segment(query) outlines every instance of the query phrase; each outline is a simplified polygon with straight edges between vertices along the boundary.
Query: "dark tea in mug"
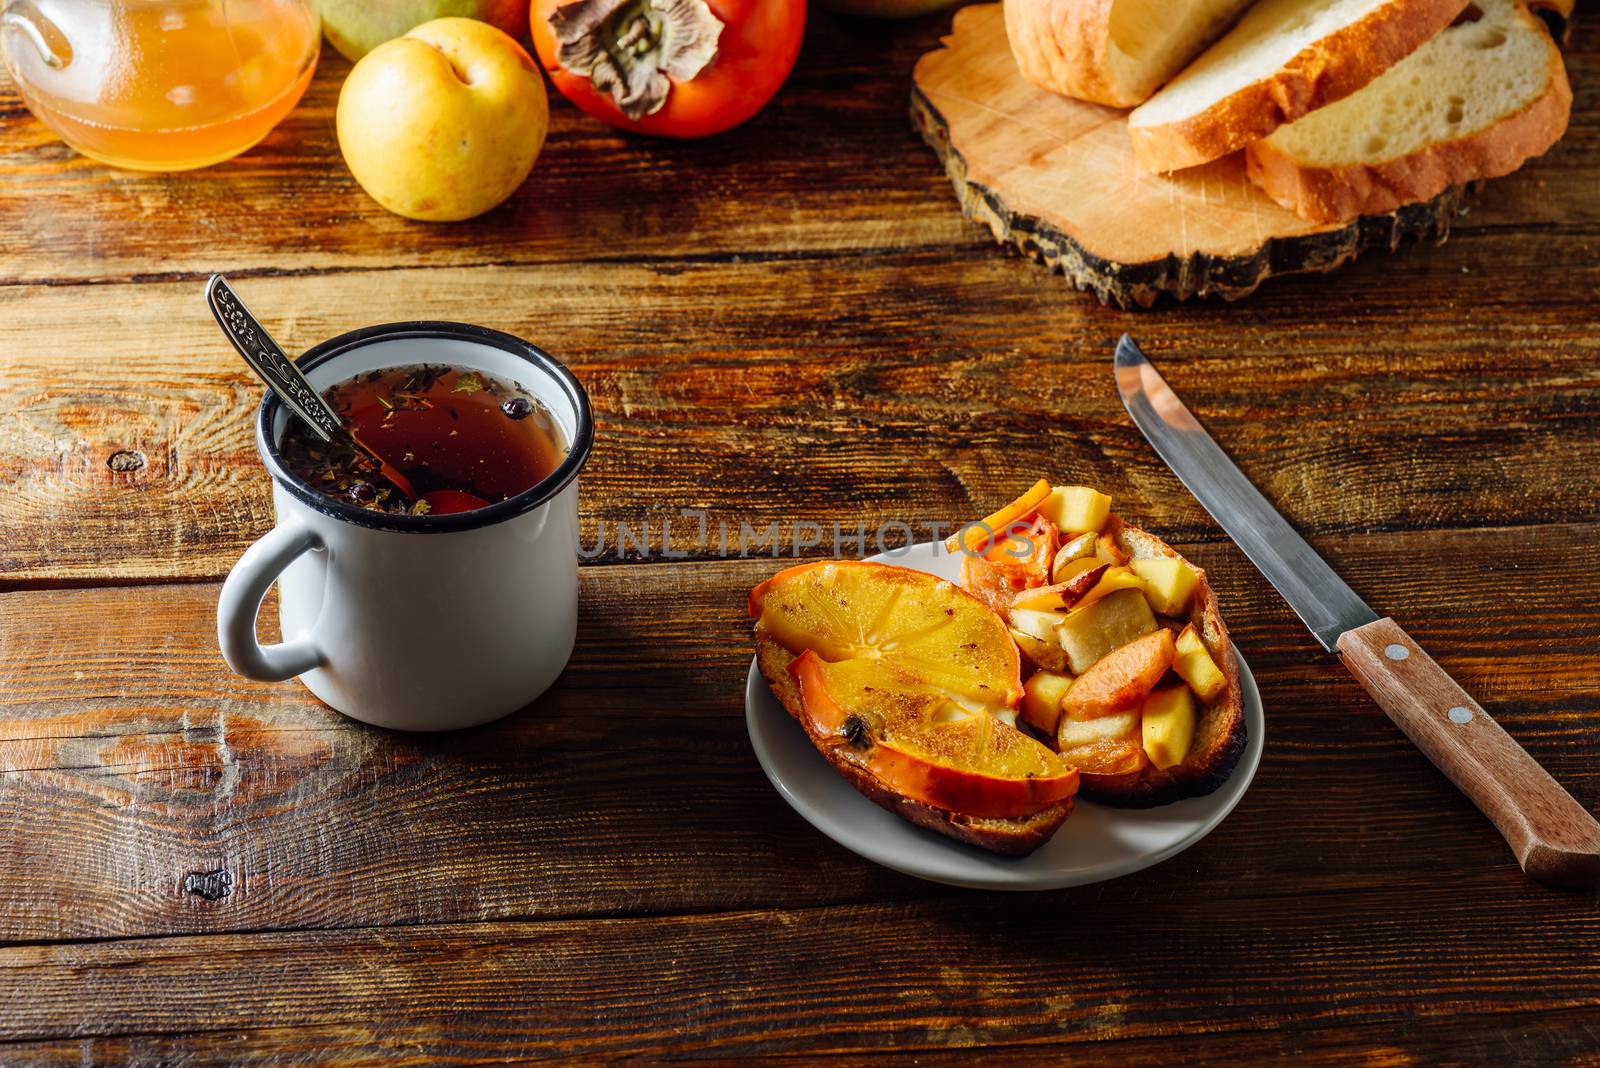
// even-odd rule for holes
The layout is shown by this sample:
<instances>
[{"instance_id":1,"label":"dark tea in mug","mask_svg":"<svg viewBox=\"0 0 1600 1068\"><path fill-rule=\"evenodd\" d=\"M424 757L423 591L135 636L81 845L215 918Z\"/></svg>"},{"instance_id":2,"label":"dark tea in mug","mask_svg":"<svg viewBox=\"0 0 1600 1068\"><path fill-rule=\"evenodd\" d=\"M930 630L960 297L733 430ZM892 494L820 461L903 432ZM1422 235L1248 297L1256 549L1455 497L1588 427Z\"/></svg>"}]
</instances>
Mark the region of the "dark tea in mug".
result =
<instances>
[{"instance_id":1,"label":"dark tea in mug","mask_svg":"<svg viewBox=\"0 0 1600 1068\"><path fill-rule=\"evenodd\" d=\"M285 463L302 479L328 496L366 508L387 513L445 514L485 507L529 490L550 475L566 458L568 447L550 413L526 390L481 371L425 364L368 371L327 388L322 394L360 442L401 472L414 487L418 498L409 501L380 475L373 460L347 441L323 442L299 420L291 422L280 446Z\"/></svg>"}]
</instances>

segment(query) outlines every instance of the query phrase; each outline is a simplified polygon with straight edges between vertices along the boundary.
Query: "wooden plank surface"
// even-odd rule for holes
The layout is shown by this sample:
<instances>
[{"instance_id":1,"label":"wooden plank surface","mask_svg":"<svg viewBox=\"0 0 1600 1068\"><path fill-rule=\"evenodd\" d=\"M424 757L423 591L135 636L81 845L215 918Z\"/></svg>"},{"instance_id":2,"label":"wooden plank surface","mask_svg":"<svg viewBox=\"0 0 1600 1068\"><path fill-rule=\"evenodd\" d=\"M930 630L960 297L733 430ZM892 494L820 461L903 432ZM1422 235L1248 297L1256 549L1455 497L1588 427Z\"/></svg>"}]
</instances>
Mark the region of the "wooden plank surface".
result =
<instances>
[{"instance_id":1,"label":"wooden plank surface","mask_svg":"<svg viewBox=\"0 0 1600 1068\"><path fill-rule=\"evenodd\" d=\"M109 171L75 155L30 118L0 79L0 280L61 282L187 276L201 279L222 261L233 272L317 273L354 268L755 256L834 257L844 253L932 246L982 257L999 256L985 232L959 218L948 182L906 118L911 68L950 28L949 13L901 23L843 19L814 11L797 69L771 106L733 134L688 144L623 137L554 100L551 134L532 177L507 205L472 222L440 226L410 222L388 214L361 193L339 158L332 116L348 63L328 49L304 101L261 145L238 159L201 171L171 176L140 176ZM1600 69L1600 32L1580 21L1567 52L1575 93L1571 131L1553 152L1488 191L1457 232L1543 225L1594 238L1600 229L1600 201L1586 185L1600 166L1600 121L1593 70ZM1058 282L1061 300L1082 300Z\"/></svg>"},{"instance_id":2,"label":"wooden plank surface","mask_svg":"<svg viewBox=\"0 0 1600 1068\"><path fill-rule=\"evenodd\" d=\"M827 1054L763 1052L763 1060L781 1064L896 1064L980 1066L1046 1058L1053 1060L1114 1058L1119 1065L1170 1068L1176 1061L1192 1068L1234 1068L1238 1065L1291 1062L1297 1065L1326 1066L1461 1063L1464 1051L1480 1052L1497 1064L1539 1067L1552 1064L1590 1065L1600 1036L1600 1011L1580 1009L1433 1017L1404 1016L1365 1024L1331 1024L1327 1022L1260 1021L1260 1028L1123 1040L1096 1032L1093 1047L1069 1033L1063 1039L978 1047L967 1045ZM498 1064L528 1047L519 1036L504 1036L486 1026L457 1040L463 1025L387 1019L314 1026L286 1026L11 1042L0 1048L18 1063L41 1066L114 1065L118 1064L271 1065L312 1060L321 1065L361 1065L380 1058L385 1065ZM710 1052L673 1058L680 1063L710 1063L718 1059ZM972 1035L955 1033L952 1040L966 1042Z\"/></svg>"},{"instance_id":3,"label":"wooden plank surface","mask_svg":"<svg viewBox=\"0 0 1600 1068\"><path fill-rule=\"evenodd\" d=\"M816 13L796 73L771 107L739 131L691 145L622 137L555 101L552 136L533 178L506 207L462 226L424 226L389 216L359 193L338 159L331 116L347 63L328 54L302 106L254 152L194 175L137 177L90 165L50 138L0 81L0 1064L464 1063L546 1055L986 1062L1049 1053L1139 1064L1592 1063L1600 1045L1599 896L1550 892L1521 876L1500 839L1331 660L1138 438L1109 390L1110 345L1130 329L1234 456L1363 596L1394 616L1591 810L1600 809L1600 572L1600 369L1600 21L1580 24L1568 52L1575 92L1572 131L1550 155L1478 194L1448 244L1367 259L1327 279L1276 279L1243 303L1110 311L1001 249L968 220L905 116L911 64L949 29L948 14L892 24ZM1039 474L1092 481L1210 570L1267 706L1268 743L1256 783L1227 822L1182 856L1108 885L1036 895L988 895L934 886L871 865L815 833L766 783L743 730L747 589L782 561L722 559L678 509L705 509L711 524L815 524L952 523L984 512ZM585 546L607 539L582 579L582 631L572 668L544 700L499 724L442 738L399 735L343 720L298 687L235 679L214 646L216 581L273 519L249 424L260 393L211 325L198 284L221 267L292 350L370 322L430 317L475 321L530 337L572 364L594 398L600 433L580 498ZM649 521L652 552L617 549L616 525ZM667 518L688 561L662 559L659 526Z\"/></svg>"},{"instance_id":4,"label":"wooden plank surface","mask_svg":"<svg viewBox=\"0 0 1600 1068\"><path fill-rule=\"evenodd\" d=\"M628 565L584 570L582 631L573 665L553 692L527 711L488 728L434 738L367 729L321 706L297 684L265 685L232 678L217 659L213 618L216 588L210 584L0 594L0 647L7 648L8 718L0 722L0 847L14 892L0 898L0 939L32 941L218 931L807 906L944 894L877 868L828 843L786 808L751 759L741 717L750 646L742 594L782 564L766 559L672 567ZM1315 644L1231 544L1183 547L1214 575L1236 640L1256 670L1268 713L1269 742L1259 777L1236 817L1178 860L1121 883L1158 896L1180 874L1195 894L1308 892L1409 884L1419 865L1480 870L1493 887L1531 897L1502 842ZM1591 725L1600 711L1591 676L1600 647L1590 600L1596 526L1323 539L1319 545L1353 583L1392 613L1584 803L1600 807L1600 748ZM226 871L227 893L208 901L196 878ZM1451 560L1483 560L1471 583L1455 578Z\"/></svg>"},{"instance_id":5,"label":"wooden plank surface","mask_svg":"<svg viewBox=\"0 0 1600 1068\"><path fill-rule=\"evenodd\" d=\"M1600 520L1600 494L1573 473L1600 465L1600 437L1588 432L1600 401L1600 338L1592 328L1600 259L1548 240L1529 256L1565 247L1571 256L1565 295L1525 291L1418 303L1411 292L1464 256L1494 256L1489 236L1355 267L1321 300L1213 308L1205 317L1129 316L1064 297L1056 280L1000 255L969 262L916 253L834 263L705 264L672 269L614 265L367 272L242 282L244 296L294 350L373 320L456 317L531 337L570 361L595 400L599 435L583 487L584 544L616 560L618 524L658 526L681 508L705 509L714 524L820 523L957 522L989 511L1040 474L1101 484L1153 528L1183 539L1215 538L1218 532L1138 437L1109 387L1111 346L1122 329L1135 329L1153 358L1249 474L1304 530L1328 532ZM195 281L94 287L100 313L92 324L41 331L39 322L69 324L83 306L81 287L0 287L0 579L5 585L219 577L271 521L268 485L251 442L258 387L214 327ZM111 470L113 455L141 456L138 471ZM694 524L679 520L680 547Z\"/></svg>"},{"instance_id":6,"label":"wooden plank surface","mask_svg":"<svg viewBox=\"0 0 1600 1068\"><path fill-rule=\"evenodd\" d=\"M1528 904L1507 896L1420 898L1408 889L1354 890L1341 899L1348 913L1337 923L1297 895L1237 896L1230 910L1193 895L1128 896L1090 888L1021 908L1010 896L978 895L916 905L881 904L664 917L171 938L0 949L0 988L13 997L0 1037L28 1041L74 1025L74 1038L188 1031L200 1017L216 1032L268 1027L289 1016L312 1027L354 1026L382 1034L427 1020L432 1041L451 1051L620 1056L661 1052L744 1056L805 1046L830 1054L977 1045L1001 1036L1010 1044L1083 1043L1105 1036L1152 1038L1260 1029L1274 1020L1347 1026L1398 1020L1600 1009L1600 959L1585 951L1600 935L1595 911L1573 909L1534 928L1546 953L1529 954L1512 940L1484 946L1479 922L1492 919L1528 933ZM1420 922L1443 933L1420 945L1413 930Z\"/></svg>"}]
</instances>

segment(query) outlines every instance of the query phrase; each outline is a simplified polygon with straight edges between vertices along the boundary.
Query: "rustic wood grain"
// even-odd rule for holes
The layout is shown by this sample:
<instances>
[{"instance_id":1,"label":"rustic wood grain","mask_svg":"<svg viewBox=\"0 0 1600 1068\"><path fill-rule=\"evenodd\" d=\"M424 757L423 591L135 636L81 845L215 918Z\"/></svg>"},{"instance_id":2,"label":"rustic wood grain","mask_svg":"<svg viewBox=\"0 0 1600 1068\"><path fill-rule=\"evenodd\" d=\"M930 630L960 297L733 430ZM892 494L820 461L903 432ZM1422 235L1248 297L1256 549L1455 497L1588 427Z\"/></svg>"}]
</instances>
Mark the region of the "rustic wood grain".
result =
<instances>
[{"instance_id":1,"label":"rustic wood grain","mask_svg":"<svg viewBox=\"0 0 1600 1068\"><path fill-rule=\"evenodd\" d=\"M1590 431L1600 403L1600 341L1591 327L1600 260L1553 236L1535 253L1542 261L1564 248L1573 256L1561 291L1463 290L1434 304L1417 304L1407 289L1461 261L1503 272L1517 270L1486 236L1342 273L1339 291L1216 309L1208 319L1131 316L1055 299L1056 281L1006 259L971 262L917 254L853 261L401 271L248 280L240 292L292 350L372 321L431 317L475 320L537 340L572 364L594 397L599 432L580 496L585 545L616 561L619 523L640 530L676 518L676 546L711 555L679 508L706 509L711 526L794 524L954 523L989 511L1040 474L1102 485L1131 513L1179 539L1217 538L1216 528L1138 437L1110 390L1111 344L1128 327L1215 435L1291 519L1313 533L1600 520L1600 499L1582 473L1600 465L1600 439ZM95 287L100 314L78 326L83 287L0 287L0 585L218 578L271 522L268 484L250 441L259 388L213 326L195 281ZM115 469L131 453L139 467Z\"/></svg>"},{"instance_id":2,"label":"rustic wood grain","mask_svg":"<svg viewBox=\"0 0 1600 1068\"><path fill-rule=\"evenodd\" d=\"M1532 884L1482 818L1326 655L1136 436L1109 390L1110 346L1133 332L1243 467L1373 604L1392 614L1591 811L1600 810L1597 578L1600 240L1600 19L1580 22L1567 51L1576 95L1571 132L1553 152L1478 195L1446 245L1362 260L1328 278L1278 279L1238 305L1194 304L1144 316L1108 310L991 243L961 212L936 161L905 120L912 65L950 28L949 13L900 22L839 18L815 9L796 74L761 116L727 135L688 145L620 135L554 100L552 137L532 178L505 207L467 224L428 227L387 215L358 190L339 161L331 117L346 63L329 53L302 105L254 151L181 177L120 174L76 158L30 118L0 78L0 1064L471 1063L541 1055L987 1062L1047 1055L1140 1063L1593 1063L1600 1021L1596 899ZM1268 745L1256 783L1226 823L1182 856L1109 885L1030 896L977 895L897 876L832 845L789 809L759 771L744 734L745 590L782 560L721 561L680 516L672 540L691 560L663 560L659 524L687 506L731 524L950 522L985 512L1039 474L1092 482L1210 571L1268 706ZM259 392L209 323L198 287L219 266L293 349L371 322L432 316L481 322L534 338L573 364L593 393L601 431L582 494L584 545L608 540L583 578L583 628L572 670L541 703L490 728L430 739L374 730L336 716L299 689L232 678L214 648L215 581L273 518L248 426ZM616 548L615 524L649 518L651 551Z\"/></svg>"},{"instance_id":3,"label":"rustic wood grain","mask_svg":"<svg viewBox=\"0 0 1600 1068\"><path fill-rule=\"evenodd\" d=\"M444 226L409 222L384 211L360 191L341 162L334 134L333 110L348 64L329 49L303 102L263 143L232 162L179 176L145 176L108 170L75 155L29 115L0 75L0 281L81 281L204 275L219 268L238 278L255 271L319 273L356 267L492 265L718 257L809 257L935 247L968 256L1006 260L978 226L964 220L938 164L905 121L912 66L951 29L949 12L902 22L840 18L816 8L795 73L767 109L731 133L694 144L624 137L554 98L551 133L532 177L506 205L474 221ZM1490 189L1455 232L1494 229L1504 242L1541 225L1595 238L1600 231L1600 204L1591 182L1600 164L1600 20L1580 20L1566 53L1575 93L1571 129L1555 150ZM1087 301L1058 278L1050 290L1061 302ZM1562 277L1552 262L1546 277Z\"/></svg>"},{"instance_id":4,"label":"rustic wood grain","mask_svg":"<svg viewBox=\"0 0 1600 1068\"><path fill-rule=\"evenodd\" d=\"M1541 1012L1427 1017L1406 1016L1365 1024L1255 1020L1256 1030L1209 1031L1144 1039L1120 1039L1107 1031L1014 1045L918 1047L913 1051L763 1053L766 1062L809 1065L914 1064L921 1066L1014 1064L1020 1059L1089 1059L1137 1068L1170 1068L1176 1062L1192 1068L1234 1068L1238 1065L1284 1062L1342 1068L1353 1063L1399 1068L1417 1064L1493 1063L1518 1068L1554 1065L1593 1066L1600 1039L1600 1010L1582 1008ZM312 1026L268 1026L260 1028L12 1042L0 1046L11 1063L48 1068L52 1066L155 1064L254 1066L313 1062L320 1065L455 1065L504 1063L517 1040L478 1035L461 1038L432 1022L386 1020ZM673 1055L675 1063L716 1063L715 1054Z\"/></svg>"},{"instance_id":5,"label":"rustic wood grain","mask_svg":"<svg viewBox=\"0 0 1600 1068\"><path fill-rule=\"evenodd\" d=\"M426 1021L431 1040L444 1049L508 1054L749 1056L770 1051L862 1052L981 1045L985 1042L1081 1044L1103 1036L1158 1038L1264 1028L1274 1020L1347 1027L1412 1017L1434 1019L1600 1009L1600 960L1585 950L1600 934L1600 914L1565 898L1548 903L1387 889L1349 890L1332 916L1296 895L1237 896L1226 910L1201 895L1126 896L1089 889L1039 900L1033 909L1006 895L975 895L918 905L878 904L669 917L172 938L0 949L0 988L11 1007L0 1024L0 1039L31 1040L71 1030L74 1038L264 1028L290 1017L312 1028L354 1027L379 1035ZM1488 929L1510 934L1487 945Z\"/></svg>"},{"instance_id":6,"label":"rustic wood grain","mask_svg":"<svg viewBox=\"0 0 1600 1068\"><path fill-rule=\"evenodd\" d=\"M585 568L579 650L556 690L532 708L495 726L436 738L368 729L323 707L296 684L262 685L231 677L215 652L213 584L0 594L5 719L0 720L0 856L6 857L0 940L30 941L214 931L720 910L940 896L947 893L879 869L832 845L787 809L757 768L744 733L742 692L751 650L743 594L782 563L769 560ZM1267 710L1268 745L1259 777L1235 817L1178 860L1120 882L1120 893L1163 896L1178 878L1192 894L1337 893L1354 886L1445 890L1467 871L1480 870L1484 894L1534 895L1493 831L1384 718L1230 545L1177 546L1212 573L1236 641L1256 671ZM1362 593L1394 613L1590 809L1600 808L1600 751L1592 727L1596 704L1593 546L1599 527L1324 538L1318 545ZM1452 561L1479 560L1472 583L1457 579Z\"/></svg>"}]
</instances>

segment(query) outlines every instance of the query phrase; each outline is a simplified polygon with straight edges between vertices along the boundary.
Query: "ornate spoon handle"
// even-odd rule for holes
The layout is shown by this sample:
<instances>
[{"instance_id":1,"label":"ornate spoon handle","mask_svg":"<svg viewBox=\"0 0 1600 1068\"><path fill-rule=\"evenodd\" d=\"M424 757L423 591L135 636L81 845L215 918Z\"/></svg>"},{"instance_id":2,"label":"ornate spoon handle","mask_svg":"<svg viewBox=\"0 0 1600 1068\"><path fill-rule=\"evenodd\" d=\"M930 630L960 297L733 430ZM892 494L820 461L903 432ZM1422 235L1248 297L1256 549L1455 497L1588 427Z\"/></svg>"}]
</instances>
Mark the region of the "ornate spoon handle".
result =
<instances>
[{"instance_id":1,"label":"ornate spoon handle","mask_svg":"<svg viewBox=\"0 0 1600 1068\"><path fill-rule=\"evenodd\" d=\"M347 435L343 423L256 318L249 311L220 274L211 274L205 289L206 300L224 334L262 380L326 442Z\"/></svg>"}]
</instances>

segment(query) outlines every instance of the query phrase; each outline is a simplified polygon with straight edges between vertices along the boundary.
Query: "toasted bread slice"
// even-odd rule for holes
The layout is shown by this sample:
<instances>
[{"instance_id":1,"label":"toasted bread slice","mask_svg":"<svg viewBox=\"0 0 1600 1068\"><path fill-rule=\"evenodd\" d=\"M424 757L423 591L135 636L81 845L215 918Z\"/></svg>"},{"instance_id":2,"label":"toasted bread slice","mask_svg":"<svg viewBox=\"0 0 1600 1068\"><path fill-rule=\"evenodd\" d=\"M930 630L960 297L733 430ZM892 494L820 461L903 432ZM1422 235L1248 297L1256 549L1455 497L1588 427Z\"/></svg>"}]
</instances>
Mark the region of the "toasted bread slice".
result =
<instances>
[{"instance_id":1,"label":"toasted bread slice","mask_svg":"<svg viewBox=\"0 0 1600 1068\"><path fill-rule=\"evenodd\" d=\"M1023 78L1047 90L1085 101L1120 107L1132 107L1145 101L1167 80L1227 29L1251 0L1005 0L1004 15L1011 48Z\"/></svg>"},{"instance_id":2,"label":"toasted bread slice","mask_svg":"<svg viewBox=\"0 0 1600 1068\"><path fill-rule=\"evenodd\" d=\"M1245 749L1247 735L1237 661L1213 591L1203 570L1190 563L1199 577L1190 599L1188 621L1194 625L1205 647L1226 678L1228 684L1210 700L1196 699L1197 723L1190 751L1182 762L1163 771L1152 764L1135 773L1115 776L1081 775L1079 793L1083 798L1119 807L1150 807L1213 792L1227 780ZM1133 560L1180 556L1159 538L1112 515L1104 530Z\"/></svg>"},{"instance_id":3,"label":"toasted bread slice","mask_svg":"<svg viewBox=\"0 0 1600 1068\"><path fill-rule=\"evenodd\" d=\"M918 825L1000 855L1023 856L1033 852L1058 830L1070 814L1072 802L1069 798L1027 816L1006 818L969 816L906 798L884 785L864 769L838 756L838 749L813 735L810 718L805 714L799 688L787 669L796 656L772 637L758 621L755 629L758 665L771 690L787 711L807 732L816 747L851 785L880 806Z\"/></svg>"},{"instance_id":4,"label":"toasted bread slice","mask_svg":"<svg viewBox=\"0 0 1600 1068\"><path fill-rule=\"evenodd\" d=\"M1165 172L1209 162L1271 134L1275 129L1356 92L1448 25L1465 8L1467 0L1260 0L1225 36L1129 116L1129 131L1136 156L1150 171Z\"/></svg>"},{"instance_id":5,"label":"toasted bread slice","mask_svg":"<svg viewBox=\"0 0 1600 1068\"><path fill-rule=\"evenodd\" d=\"M1360 91L1285 127L1246 149L1247 173L1269 196L1303 217L1316 222L1343 222L1433 197L1452 185L1507 174L1554 144L1567 128L1572 96L1559 50L1540 21L1515 0L1474 0L1457 21Z\"/></svg>"}]
</instances>

